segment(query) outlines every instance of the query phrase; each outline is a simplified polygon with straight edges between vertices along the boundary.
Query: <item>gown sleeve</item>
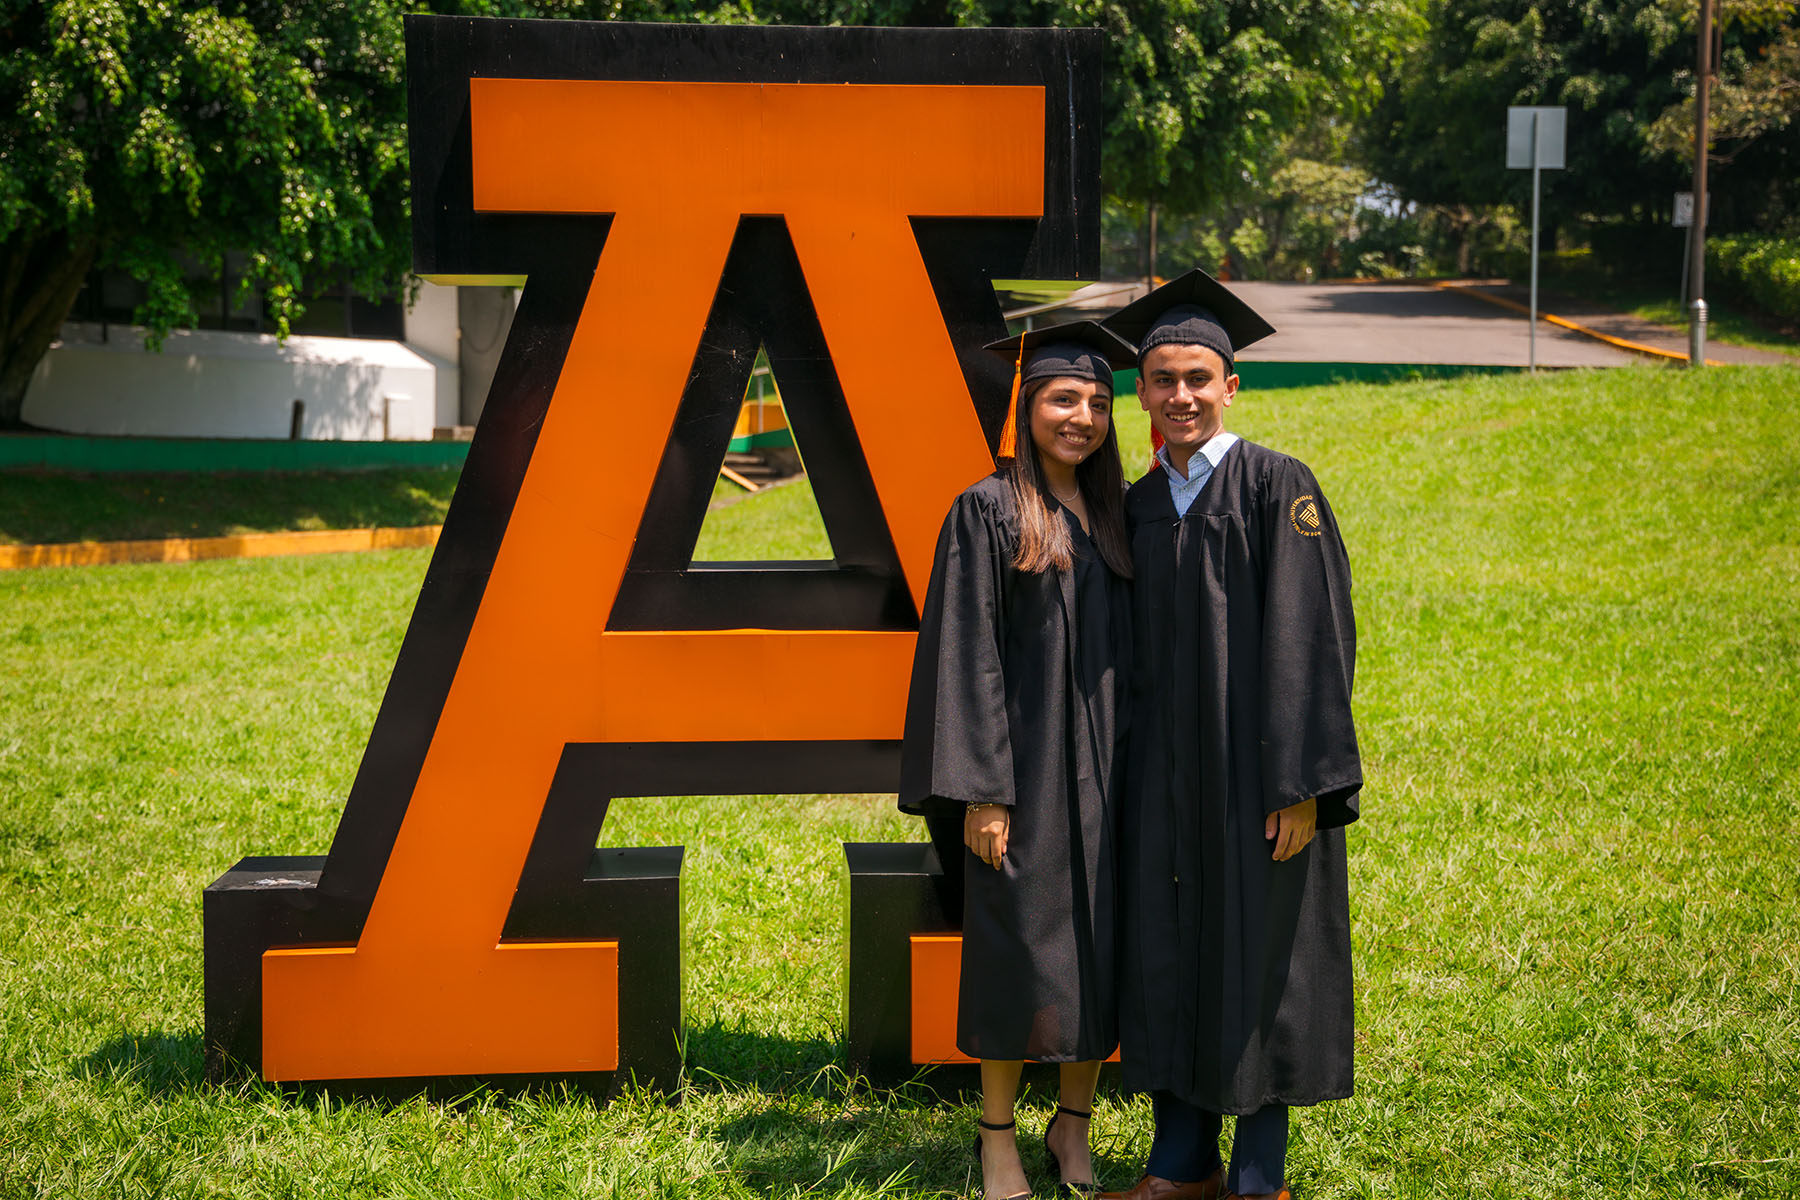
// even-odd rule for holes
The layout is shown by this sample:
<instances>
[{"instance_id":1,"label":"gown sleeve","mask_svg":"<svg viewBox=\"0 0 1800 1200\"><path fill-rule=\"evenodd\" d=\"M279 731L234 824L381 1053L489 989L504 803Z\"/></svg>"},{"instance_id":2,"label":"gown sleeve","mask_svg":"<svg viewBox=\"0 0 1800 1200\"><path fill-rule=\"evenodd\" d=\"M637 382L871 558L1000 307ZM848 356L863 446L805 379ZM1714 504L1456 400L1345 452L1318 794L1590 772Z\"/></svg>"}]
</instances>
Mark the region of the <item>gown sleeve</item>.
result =
<instances>
[{"instance_id":1,"label":"gown sleeve","mask_svg":"<svg viewBox=\"0 0 1800 1200\"><path fill-rule=\"evenodd\" d=\"M1341 827L1357 819L1362 775L1351 706L1356 641L1349 562L1334 515L1311 471L1298 461L1286 458L1271 470L1262 499L1264 586L1261 666L1260 729L1264 811L1268 814L1315 796L1318 801L1318 828Z\"/></svg>"},{"instance_id":2,"label":"gown sleeve","mask_svg":"<svg viewBox=\"0 0 1800 1200\"><path fill-rule=\"evenodd\" d=\"M899 800L902 811L930 814L973 803L1014 804L1014 782L1001 647L1002 585L1009 553L992 505L980 496L964 493L954 504L940 533L916 647L905 721Z\"/></svg>"}]
</instances>

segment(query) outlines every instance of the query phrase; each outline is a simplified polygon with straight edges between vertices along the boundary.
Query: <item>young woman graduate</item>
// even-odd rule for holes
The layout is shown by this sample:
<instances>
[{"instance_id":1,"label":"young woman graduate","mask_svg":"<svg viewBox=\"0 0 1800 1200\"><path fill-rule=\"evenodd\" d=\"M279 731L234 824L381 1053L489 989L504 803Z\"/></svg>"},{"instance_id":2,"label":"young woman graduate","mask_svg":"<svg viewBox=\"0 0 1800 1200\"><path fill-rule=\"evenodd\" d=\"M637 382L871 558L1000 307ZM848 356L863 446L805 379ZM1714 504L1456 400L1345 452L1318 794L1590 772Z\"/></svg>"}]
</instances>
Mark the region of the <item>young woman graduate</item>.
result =
<instances>
[{"instance_id":1,"label":"young woman graduate","mask_svg":"<svg viewBox=\"0 0 1800 1200\"><path fill-rule=\"evenodd\" d=\"M1030 1194L1015 1139L1013 1110L1023 1059L1060 1063L1060 1106L1044 1137L1062 1182L1076 1192L1093 1191L1087 1121L1100 1063L1116 1046L1114 983L1114 807L1123 775L1113 747L1123 733L1130 643L1130 556L1123 511L1124 486L1111 410L1113 370L1136 362L1132 346L1089 321L1024 334L989 347L1017 360L1016 394L999 447L1000 470L960 494L943 525L922 617L907 708L899 799L902 810L925 816L947 876L962 876L963 929L957 1046L980 1062L984 1109L975 1146L988 1200Z\"/></svg>"}]
</instances>

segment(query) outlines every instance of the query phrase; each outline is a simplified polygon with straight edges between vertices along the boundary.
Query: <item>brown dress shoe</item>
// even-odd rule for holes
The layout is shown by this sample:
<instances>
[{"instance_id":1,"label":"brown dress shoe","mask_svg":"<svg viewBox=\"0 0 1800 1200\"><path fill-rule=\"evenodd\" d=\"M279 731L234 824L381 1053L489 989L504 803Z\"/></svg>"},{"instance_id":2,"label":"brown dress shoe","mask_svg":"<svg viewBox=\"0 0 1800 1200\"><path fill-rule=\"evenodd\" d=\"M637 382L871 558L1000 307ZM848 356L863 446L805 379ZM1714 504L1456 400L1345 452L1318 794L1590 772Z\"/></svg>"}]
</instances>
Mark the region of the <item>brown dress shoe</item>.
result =
<instances>
[{"instance_id":1,"label":"brown dress shoe","mask_svg":"<svg viewBox=\"0 0 1800 1200\"><path fill-rule=\"evenodd\" d=\"M1221 1200L1224 1195L1224 1168L1220 1167L1207 1179L1196 1182L1176 1182L1147 1174L1127 1191L1102 1193L1098 1200Z\"/></svg>"},{"instance_id":2,"label":"brown dress shoe","mask_svg":"<svg viewBox=\"0 0 1800 1200\"><path fill-rule=\"evenodd\" d=\"M1284 1185L1275 1194L1275 1200L1291 1200L1291 1195L1288 1187ZM1244 1197L1237 1193L1226 1193L1220 1200L1244 1200Z\"/></svg>"}]
</instances>

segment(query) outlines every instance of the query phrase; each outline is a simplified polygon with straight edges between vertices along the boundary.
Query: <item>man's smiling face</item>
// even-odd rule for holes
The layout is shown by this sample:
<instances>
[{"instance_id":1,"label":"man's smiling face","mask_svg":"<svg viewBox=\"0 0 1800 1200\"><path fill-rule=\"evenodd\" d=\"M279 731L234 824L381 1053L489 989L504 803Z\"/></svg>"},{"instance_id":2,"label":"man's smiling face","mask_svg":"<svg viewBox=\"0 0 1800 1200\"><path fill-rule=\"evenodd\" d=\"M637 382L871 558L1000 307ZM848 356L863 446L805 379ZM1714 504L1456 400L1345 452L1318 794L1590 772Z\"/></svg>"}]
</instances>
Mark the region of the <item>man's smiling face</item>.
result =
<instances>
[{"instance_id":1,"label":"man's smiling face","mask_svg":"<svg viewBox=\"0 0 1800 1200\"><path fill-rule=\"evenodd\" d=\"M1169 447L1171 457L1182 469L1193 453L1222 430L1223 410L1231 404L1239 383L1237 374L1228 374L1219 353L1198 345L1167 344L1154 347L1145 357L1137 386L1141 406L1149 414L1154 428Z\"/></svg>"}]
</instances>

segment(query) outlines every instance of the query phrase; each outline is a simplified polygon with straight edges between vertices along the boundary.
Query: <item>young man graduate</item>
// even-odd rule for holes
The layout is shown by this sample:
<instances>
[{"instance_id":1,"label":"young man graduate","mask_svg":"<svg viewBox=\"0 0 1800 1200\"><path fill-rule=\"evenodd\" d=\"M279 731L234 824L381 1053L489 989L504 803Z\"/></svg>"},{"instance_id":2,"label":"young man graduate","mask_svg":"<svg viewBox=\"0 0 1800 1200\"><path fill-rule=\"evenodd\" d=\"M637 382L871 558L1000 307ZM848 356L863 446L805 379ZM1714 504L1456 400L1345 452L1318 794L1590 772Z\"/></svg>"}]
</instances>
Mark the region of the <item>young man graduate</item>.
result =
<instances>
[{"instance_id":1,"label":"young man graduate","mask_svg":"<svg viewBox=\"0 0 1800 1200\"><path fill-rule=\"evenodd\" d=\"M1355 641L1348 561L1331 509L1310 470L1297 460L1224 432L1222 417L1237 393L1234 353L1274 330L1213 278L1198 269L1159 288L1104 323L1139 347L1139 396L1161 441L1157 465L1129 491L1126 506L1135 575L1133 719L1119 863L1121 921L1119 1019L1125 1085L1152 1093L1157 1129L1144 1177L1122 1197L1145 1200L1287 1197L1284 1172L1289 1107L1345 1097L1352 1093L1353 1011L1344 826L1357 818L1361 772L1350 704ZM1218 1151L1223 1113L1238 1117L1229 1171Z\"/></svg>"}]
</instances>

